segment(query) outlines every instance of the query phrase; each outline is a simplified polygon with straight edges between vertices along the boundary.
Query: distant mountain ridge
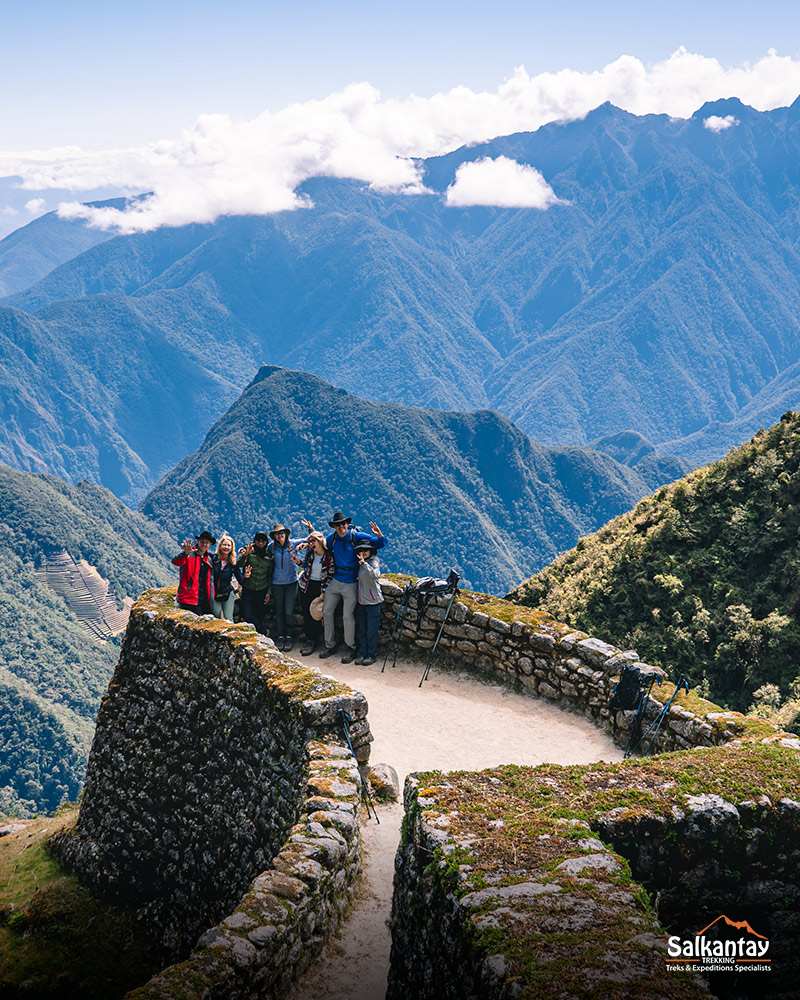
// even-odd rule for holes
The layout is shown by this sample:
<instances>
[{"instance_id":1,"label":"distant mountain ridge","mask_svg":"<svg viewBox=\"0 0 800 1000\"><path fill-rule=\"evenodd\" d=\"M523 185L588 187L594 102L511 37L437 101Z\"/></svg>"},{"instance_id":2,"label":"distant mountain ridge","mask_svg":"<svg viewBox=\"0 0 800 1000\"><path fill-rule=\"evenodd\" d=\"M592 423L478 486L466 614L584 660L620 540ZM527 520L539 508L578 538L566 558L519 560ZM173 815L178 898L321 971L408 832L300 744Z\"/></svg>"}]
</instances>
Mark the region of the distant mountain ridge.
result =
<instances>
[{"instance_id":1,"label":"distant mountain ridge","mask_svg":"<svg viewBox=\"0 0 800 1000\"><path fill-rule=\"evenodd\" d=\"M38 218L0 240L0 298L22 291L46 276L59 266L95 246L112 238L113 234L87 226L84 221L62 219L53 211ZM97 207L124 208L127 199L120 198L88 203Z\"/></svg>"},{"instance_id":2,"label":"distant mountain ridge","mask_svg":"<svg viewBox=\"0 0 800 1000\"><path fill-rule=\"evenodd\" d=\"M696 463L710 460L800 402L800 105L760 113L732 99L706 104L688 121L654 115L638 117L604 104L579 121L556 123L424 161L427 195L401 196L370 191L355 182L320 178L302 186L314 208L110 239L61 264L35 285L3 300L0 315L2 410L0 457L20 467L94 478L133 501L198 443L263 361L312 372L372 399L451 409L495 408L543 443L583 444L629 431L643 436L660 452ZM504 155L540 170L561 201L547 210L447 207L442 196L465 162ZM714 132L705 126L710 117L729 119L730 127Z\"/></svg>"},{"instance_id":3,"label":"distant mountain ridge","mask_svg":"<svg viewBox=\"0 0 800 1000\"><path fill-rule=\"evenodd\" d=\"M630 506L649 489L640 475L603 454L580 448L549 449L532 441L504 417L489 411L465 413L421 409L364 400L307 373L265 365L225 415L211 429L201 447L178 464L142 502L141 511L178 539L207 527L216 532L226 529L240 542L279 519L306 536L299 520L306 517L324 530L335 509L343 510L362 526L375 519L384 530L391 544L382 555L387 569L411 573L441 575L456 567L467 585L495 592L522 578L530 566L541 566L583 534Z\"/></svg>"}]
</instances>

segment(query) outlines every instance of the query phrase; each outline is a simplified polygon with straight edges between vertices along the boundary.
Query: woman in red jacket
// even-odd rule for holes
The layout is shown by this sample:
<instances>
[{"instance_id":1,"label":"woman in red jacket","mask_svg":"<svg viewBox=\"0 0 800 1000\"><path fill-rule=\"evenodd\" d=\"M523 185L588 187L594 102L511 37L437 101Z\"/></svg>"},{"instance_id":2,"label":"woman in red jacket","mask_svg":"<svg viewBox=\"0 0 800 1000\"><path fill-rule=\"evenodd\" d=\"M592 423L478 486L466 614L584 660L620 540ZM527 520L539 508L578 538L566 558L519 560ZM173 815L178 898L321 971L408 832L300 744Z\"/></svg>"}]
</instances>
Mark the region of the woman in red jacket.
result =
<instances>
[{"instance_id":1,"label":"woman in red jacket","mask_svg":"<svg viewBox=\"0 0 800 1000\"><path fill-rule=\"evenodd\" d=\"M208 550L210 545L215 544L216 540L208 531L203 531L199 536L195 536L196 542L194 546L189 538L183 542L183 552L173 558L172 563L180 568L180 576L177 601L180 608L191 611L199 615L212 613L214 597L213 570L213 562Z\"/></svg>"}]
</instances>

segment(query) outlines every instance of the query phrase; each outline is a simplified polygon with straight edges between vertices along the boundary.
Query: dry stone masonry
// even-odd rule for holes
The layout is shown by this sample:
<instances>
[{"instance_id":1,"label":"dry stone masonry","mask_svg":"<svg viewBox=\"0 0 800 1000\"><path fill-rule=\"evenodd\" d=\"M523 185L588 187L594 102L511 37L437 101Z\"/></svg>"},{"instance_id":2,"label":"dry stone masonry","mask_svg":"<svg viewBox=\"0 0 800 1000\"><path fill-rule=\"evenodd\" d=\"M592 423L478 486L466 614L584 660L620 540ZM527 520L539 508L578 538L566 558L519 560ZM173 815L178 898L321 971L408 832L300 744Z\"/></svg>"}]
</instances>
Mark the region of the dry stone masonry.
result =
<instances>
[{"instance_id":1,"label":"dry stone masonry","mask_svg":"<svg viewBox=\"0 0 800 1000\"><path fill-rule=\"evenodd\" d=\"M695 913L745 901L760 918L771 895L783 894L769 929L790 978L800 975L781 928L797 937L800 870L799 739L690 695L676 697L653 748L693 752L586 768L507 768L475 775L413 777L407 782L405 835L397 856L390 999L582 996L691 998L706 995L703 982L680 976L663 992L664 923L682 924ZM282 997L342 917L360 866L359 805L363 776L341 735L340 712L349 714L356 761L366 763L371 739L364 696L282 655L252 628L176 610L173 590L147 592L134 606L119 663L101 708L78 821L51 842L59 857L98 893L133 906L172 964L130 996L131 1000L223 1000ZM624 745L634 713L608 711L608 699L623 667L639 658L533 611L485 595L463 592L446 621L434 669L457 667L507 682L615 729ZM397 643L403 654L425 659L444 621L446 597L419 608L411 604ZM403 594L397 580L383 579L382 641L386 649ZM656 716L674 688L665 681L648 702L646 723ZM390 798L394 777L389 771L372 777ZM661 924L643 890L662 901ZM561 989L578 968L583 978Z\"/></svg>"},{"instance_id":2,"label":"dry stone masonry","mask_svg":"<svg viewBox=\"0 0 800 1000\"><path fill-rule=\"evenodd\" d=\"M359 761L368 760L370 738L364 696L283 656L248 625L235 625L175 609L173 591L148 591L134 606L118 665L100 709L79 819L51 842L56 855L97 893L134 907L167 956L180 956L200 940L189 960L164 972L138 996L271 996L309 960L339 921L360 868L359 803L362 775L341 734L340 710L352 717L350 732Z\"/></svg>"},{"instance_id":3,"label":"dry stone masonry","mask_svg":"<svg viewBox=\"0 0 800 1000\"><path fill-rule=\"evenodd\" d=\"M674 690L663 671L641 662L636 652L619 648L554 620L550 615L486 595L463 591L451 609L436 654L436 665L461 668L503 681L574 711L581 712L606 729L614 729L616 741L625 747L635 712L609 710L608 701L625 665L634 665L657 674L664 681L652 689L645 714L645 730L657 716ZM659 752L727 743L753 731L767 736L775 731L769 724L721 708L692 694L676 698L654 741L653 749ZM398 629L399 646L407 656L426 658L440 630L449 598L436 596L421 611L411 598L402 629ZM380 631L384 650L388 647L402 597L402 584L409 578L381 579L385 602Z\"/></svg>"},{"instance_id":4,"label":"dry stone masonry","mask_svg":"<svg viewBox=\"0 0 800 1000\"><path fill-rule=\"evenodd\" d=\"M602 997L606 1000L674 1000L708 996L708 984L679 966L667 967L669 936L692 940L709 924L747 920L764 945L769 963L746 973L716 973L709 985L716 996L797 998L800 966L796 945L800 931L800 756L790 740L780 739L623 762L576 767L501 768L476 774L422 774L406 779L404 835L396 862L389 1000L511 1000ZM748 930L735 927L735 936L756 940Z\"/></svg>"}]
</instances>

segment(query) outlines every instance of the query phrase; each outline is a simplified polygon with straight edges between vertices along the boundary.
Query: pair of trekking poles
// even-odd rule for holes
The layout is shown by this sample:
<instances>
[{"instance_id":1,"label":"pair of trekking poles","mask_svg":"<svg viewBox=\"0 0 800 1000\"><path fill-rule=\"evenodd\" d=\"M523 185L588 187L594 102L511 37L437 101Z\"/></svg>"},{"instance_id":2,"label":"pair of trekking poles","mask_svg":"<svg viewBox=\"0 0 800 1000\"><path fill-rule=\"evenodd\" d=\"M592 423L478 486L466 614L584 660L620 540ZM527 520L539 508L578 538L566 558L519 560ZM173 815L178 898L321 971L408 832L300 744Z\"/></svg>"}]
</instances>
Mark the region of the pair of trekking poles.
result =
<instances>
[{"instance_id":1,"label":"pair of trekking poles","mask_svg":"<svg viewBox=\"0 0 800 1000\"><path fill-rule=\"evenodd\" d=\"M446 580L429 577L422 578L414 584L408 584L404 587L381 672L384 673L390 650L392 654L392 668L395 668L399 641L404 625L411 597L415 597L417 608L417 633L426 612L428 604L433 597L451 594L437 635L430 652L427 663L418 686L422 687L423 683L428 677L432 663L458 592L459 574L452 568Z\"/></svg>"},{"instance_id":2,"label":"pair of trekking poles","mask_svg":"<svg viewBox=\"0 0 800 1000\"><path fill-rule=\"evenodd\" d=\"M625 666L619 682L612 691L608 706L614 712L622 710L635 710L628 747L624 754L625 758L631 757L648 739L649 745L647 752L654 752L656 738L675 698L680 690L689 691L689 682L682 673L669 700L663 706L644 733L642 733L643 722L648 702L653 686L661 683L661 675L653 671L645 671L633 666ZM616 733L616 715L614 721L614 730Z\"/></svg>"}]
</instances>

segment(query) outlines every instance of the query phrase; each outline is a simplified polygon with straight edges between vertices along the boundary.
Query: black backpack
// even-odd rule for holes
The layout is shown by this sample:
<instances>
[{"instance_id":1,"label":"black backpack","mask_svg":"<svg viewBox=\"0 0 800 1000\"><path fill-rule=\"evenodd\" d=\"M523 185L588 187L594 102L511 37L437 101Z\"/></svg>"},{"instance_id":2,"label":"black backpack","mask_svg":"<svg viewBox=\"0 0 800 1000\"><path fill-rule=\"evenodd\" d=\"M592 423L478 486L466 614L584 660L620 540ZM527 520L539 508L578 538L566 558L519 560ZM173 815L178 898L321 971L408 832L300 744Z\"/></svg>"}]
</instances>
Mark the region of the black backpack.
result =
<instances>
[{"instance_id":1,"label":"black backpack","mask_svg":"<svg viewBox=\"0 0 800 1000\"><path fill-rule=\"evenodd\" d=\"M653 677L654 672L643 670L637 666L626 665L623 670L619 681L612 691L608 706L610 710L615 711L634 710L638 708L643 694Z\"/></svg>"}]
</instances>

